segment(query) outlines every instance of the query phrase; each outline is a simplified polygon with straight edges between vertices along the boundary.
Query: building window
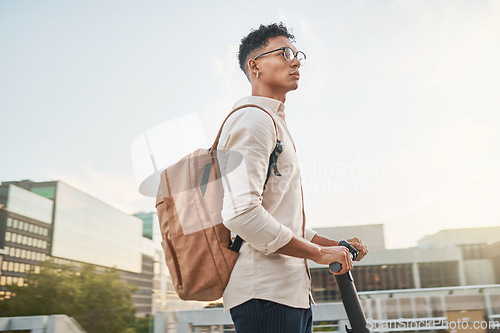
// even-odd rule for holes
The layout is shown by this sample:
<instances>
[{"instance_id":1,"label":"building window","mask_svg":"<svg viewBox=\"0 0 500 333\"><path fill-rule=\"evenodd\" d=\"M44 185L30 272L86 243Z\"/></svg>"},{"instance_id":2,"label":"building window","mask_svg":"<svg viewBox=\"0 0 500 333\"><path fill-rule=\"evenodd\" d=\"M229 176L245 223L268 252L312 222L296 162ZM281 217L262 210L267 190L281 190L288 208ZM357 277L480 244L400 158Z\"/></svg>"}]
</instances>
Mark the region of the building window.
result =
<instances>
[{"instance_id":1,"label":"building window","mask_svg":"<svg viewBox=\"0 0 500 333\"><path fill-rule=\"evenodd\" d=\"M421 288L443 287L448 286L458 286L459 284L458 262L454 261L455 262L441 262L423 263L419 263L418 266L421 284Z\"/></svg>"},{"instance_id":2,"label":"building window","mask_svg":"<svg viewBox=\"0 0 500 333\"><path fill-rule=\"evenodd\" d=\"M8 266L8 262L7 261L3 261L2 264L2 270L5 271L6 271Z\"/></svg>"},{"instance_id":3,"label":"building window","mask_svg":"<svg viewBox=\"0 0 500 333\"><path fill-rule=\"evenodd\" d=\"M9 256L14 257L15 255L15 248L11 247L10 246L9 252Z\"/></svg>"},{"instance_id":4,"label":"building window","mask_svg":"<svg viewBox=\"0 0 500 333\"><path fill-rule=\"evenodd\" d=\"M18 282L18 286L22 287L23 285L24 287L24 279L23 277L19 277Z\"/></svg>"},{"instance_id":5,"label":"building window","mask_svg":"<svg viewBox=\"0 0 500 333\"><path fill-rule=\"evenodd\" d=\"M14 256L19 258L21 255L21 249L17 248L16 251L16 255Z\"/></svg>"},{"instance_id":6,"label":"building window","mask_svg":"<svg viewBox=\"0 0 500 333\"><path fill-rule=\"evenodd\" d=\"M24 222L23 221L19 221L19 229L22 230L24 226Z\"/></svg>"},{"instance_id":7,"label":"building window","mask_svg":"<svg viewBox=\"0 0 500 333\"><path fill-rule=\"evenodd\" d=\"M14 263L13 262L9 262L8 269L6 270L11 271L15 270L14 269Z\"/></svg>"},{"instance_id":8,"label":"building window","mask_svg":"<svg viewBox=\"0 0 500 333\"><path fill-rule=\"evenodd\" d=\"M323 302L335 300L339 300L340 296L335 280L332 275L327 269L311 269L312 287L312 291L314 299L319 302Z\"/></svg>"},{"instance_id":9,"label":"building window","mask_svg":"<svg viewBox=\"0 0 500 333\"><path fill-rule=\"evenodd\" d=\"M12 227L12 218L8 217L10 218L7 218L7 225L8 227Z\"/></svg>"},{"instance_id":10,"label":"building window","mask_svg":"<svg viewBox=\"0 0 500 333\"><path fill-rule=\"evenodd\" d=\"M19 265L19 264L17 261L14 265L14 272L19 272L19 268L20 270Z\"/></svg>"},{"instance_id":11,"label":"building window","mask_svg":"<svg viewBox=\"0 0 500 333\"><path fill-rule=\"evenodd\" d=\"M10 242L11 240L11 234L10 232L6 232L5 235L5 240Z\"/></svg>"},{"instance_id":12,"label":"building window","mask_svg":"<svg viewBox=\"0 0 500 333\"><path fill-rule=\"evenodd\" d=\"M487 244L483 243L477 243L475 244L463 244L458 246L461 248L462 255L464 260L469 260L486 259L487 257Z\"/></svg>"},{"instance_id":13,"label":"building window","mask_svg":"<svg viewBox=\"0 0 500 333\"><path fill-rule=\"evenodd\" d=\"M392 265L362 266L355 267L351 272L356 283L357 290L362 291L387 290L392 289L406 289L415 288L411 264L396 264ZM340 299L340 295L334 278L328 269L311 269L312 283L312 287L313 297L319 302L331 301Z\"/></svg>"},{"instance_id":14,"label":"building window","mask_svg":"<svg viewBox=\"0 0 500 333\"><path fill-rule=\"evenodd\" d=\"M15 219L13 219L13 226L12 224L13 228L17 228L18 227L18 223L19 221Z\"/></svg>"},{"instance_id":15,"label":"building window","mask_svg":"<svg viewBox=\"0 0 500 333\"><path fill-rule=\"evenodd\" d=\"M34 228L33 232L36 234L38 234L39 227L35 225Z\"/></svg>"},{"instance_id":16,"label":"building window","mask_svg":"<svg viewBox=\"0 0 500 333\"><path fill-rule=\"evenodd\" d=\"M6 285L6 276L1 276L0 279L0 285Z\"/></svg>"}]
</instances>

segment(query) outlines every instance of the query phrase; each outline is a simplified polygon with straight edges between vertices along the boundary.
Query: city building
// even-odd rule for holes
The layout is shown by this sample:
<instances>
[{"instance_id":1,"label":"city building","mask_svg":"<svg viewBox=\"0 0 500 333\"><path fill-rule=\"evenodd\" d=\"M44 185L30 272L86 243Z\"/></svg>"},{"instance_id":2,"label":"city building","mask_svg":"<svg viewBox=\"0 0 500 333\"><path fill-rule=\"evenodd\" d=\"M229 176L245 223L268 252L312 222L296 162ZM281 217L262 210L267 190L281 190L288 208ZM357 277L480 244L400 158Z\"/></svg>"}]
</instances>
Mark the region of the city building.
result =
<instances>
[{"instance_id":1,"label":"city building","mask_svg":"<svg viewBox=\"0 0 500 333\"><path fill-rule=\"evenodd\" d=\"M9 253L2 248L0 248L0 279L1 281L2 271L1 269L4 255L8 254ZM1 234L3 232L1 231L0 231Z\"/></svg>"},{"instance_id":2,"label":"city building","mask_svg":"<svg viewBox=\"0 0 500 333\"><path fill-rule=\"evenodd\" d=\"M352 272L358 291L394 290L405 289L500 284L500 227L456 229L443 230L420 239L417 246L413 248L395 249L386 249L382 224L374 225L324 228L315 228L320 234L336 239L343 239L358 235L370 249L369 255L361 261L356 263ZM340 296L335 283L327 267L321 266L311 261L309 265L311 270L313 296L317 302L326 302L338 300Z\"/></svg>"},{"instance_id":3,"label":"city building","mask_svg":"<svg viewBox=\"0 0 500 333\"><path fill-rule=\"evenodd\" d=\"M459 332L472 331L476 333L500 332L500 227L475 228L444 230L422 238L416 247L400 249L386 249L383 224L324 228L315 228L320 234L333 239L347 239L357 235L370 248L369 254L361 262L356 262L352 273L362 306L368 322L373 327L370 332ZM345 325L349 325L335 280L328 268L310 261L309 265L312 278L312 292L317 305L313 307L314 330L345 332ZM230 317L220 309L205 309L199 310L157 312L155 316L155 333L170 329L176 332L235 332ZM459 324L470 329L456 329Z\"/></svg>"},{"instance_id":4,"label":"city building","mask_svg":"<svg viewBox=\"0 0 500 333\"><path fill-rule=\"evenodd\" d=\"M79 266L83 264L91 264L102 269L115 267L126 282L135 284L138 288L133 298L139 317L153 312L153 282L155 274L155 266L159 266L162 261L151 238L143 236L143 221L139 218L125 213L61 181L38 182L24 181L3 182L0 186L0 248L5 253L1 262L0 291L0 299L9 296L8 286L14 284L24 286L25 273L32 268L37 273L41 261L51 258L57 263Z\"/></svg>"}]
</instances>

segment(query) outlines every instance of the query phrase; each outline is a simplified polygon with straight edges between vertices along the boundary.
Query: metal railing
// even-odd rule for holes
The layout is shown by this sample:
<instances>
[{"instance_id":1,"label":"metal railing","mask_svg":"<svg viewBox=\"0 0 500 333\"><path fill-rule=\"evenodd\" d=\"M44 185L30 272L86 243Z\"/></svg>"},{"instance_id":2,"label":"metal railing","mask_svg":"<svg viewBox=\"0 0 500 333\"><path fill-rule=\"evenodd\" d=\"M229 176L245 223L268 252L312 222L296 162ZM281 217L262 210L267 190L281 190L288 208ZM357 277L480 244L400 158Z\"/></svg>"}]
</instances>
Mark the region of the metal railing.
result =
<instances>
[{"instance_id":1,"label":"metal railing","mask_svg":"<svg viewBox=\"0 0 500 333\"><path fill-rule=\"evenodd\" d=\"M467 303L477 309L482 309L484 316L484 321L488 321L489 332L497 332L500 326L500 285L483 285L481 286L463 286L439 288L392 290L367 292L359 293L368 324L373 326L369 330L374 333L391 332L442 332L446 331L447 311L454 310L460 307L464 297L470 296L471 300ZM224 312L221 308L183 311L158 312L155 316L155 333L227 333L234 332L229 312ZM348 322L344 308L340 302L333 303L321 303L313 307L313 317L314 321L313 332L345 332L345 326ZM455 303L455 297L460 298L459 304ZM432 327L427 326L427 322L432 323Z\"/></svg>"},{"instance_id":2,"label":"metal railing","mask_svg":"<svg viewBox=\"0 0 500 333\"><path fill-rule=\"evenodd\" d=\"M86 331L72 318L65 315L52 315L50 316L32 316L6 317L0 318L0 331L20 331L18 330L30 331L30 333L86 333Z\"/></svg>"}]
</instances>

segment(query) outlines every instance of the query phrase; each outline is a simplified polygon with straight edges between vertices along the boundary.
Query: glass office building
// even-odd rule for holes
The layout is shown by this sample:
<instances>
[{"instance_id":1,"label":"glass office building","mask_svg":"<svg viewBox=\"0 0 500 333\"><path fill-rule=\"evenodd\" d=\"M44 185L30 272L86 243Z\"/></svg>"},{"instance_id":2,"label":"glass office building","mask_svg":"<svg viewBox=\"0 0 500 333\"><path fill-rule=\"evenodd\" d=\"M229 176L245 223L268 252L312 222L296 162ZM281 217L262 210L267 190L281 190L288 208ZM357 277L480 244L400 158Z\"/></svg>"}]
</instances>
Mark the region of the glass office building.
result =
<instances>
[{"instance_id":1,"label":"glass office building","mask_svg":"<svg viewBox=\"0 0 500 333\"><path fill-rule=\"evenodd\" d=\"M143 237L145 237L149 239L154 240L153 235L156 231L157 234L158 232L155 227L156 227L158 223L156 214L151 212L142 212L134 214L134 216L140 218L143 222Z\"/></svg>"},{"instance_id":2,"label":"glass office building","mask_svg":"<svg viewBox=\"0 0 500 333\"><path fill-rule=\"evenodd\" d=\"M0 298L9 297L8 286L14 284L23 285L25 273L31 268L38 269L40 262L51 257L55 262L70 264L78 267L84 264L91 264L103 268L117 268L124 280L138 286L134 301L139 315L151 312L154 265L154 246L151 240L143 237L143 220L125 213L63 182L58 181L44 182L20 181L18 182L3 182L0 189L0 246L6 253L1 264L2 272L0 279Z\"/></svg>"},{"instance_id":3,"label":"glass office building","mask_svg":"<svg viewBox=\"0 0 500 333\"><path fill-rule=\"evenodd\" d=\"M141 247L142 235L142 221L119 210L97 199L62 182L57 182L55 204L52 256L107 267L112 267L131 272L140 273L142 269Z\"/></svg>"},{"instance_id":4,"label":"glass office building","mask_svg":"<svg viewBox=\"0 0 500 333\"><path fill-rule=\"evenodd\" d=\"M25 273L32 268L37 272L40 262L45 260L50 256L52 227L53 201L16 186L7 184L0 186L0 246L3 250L4 255L1 265L0 288L0 300L6 297L11 297L7 287L12 284L23 286Z\"/></svg>"}]
</instances>

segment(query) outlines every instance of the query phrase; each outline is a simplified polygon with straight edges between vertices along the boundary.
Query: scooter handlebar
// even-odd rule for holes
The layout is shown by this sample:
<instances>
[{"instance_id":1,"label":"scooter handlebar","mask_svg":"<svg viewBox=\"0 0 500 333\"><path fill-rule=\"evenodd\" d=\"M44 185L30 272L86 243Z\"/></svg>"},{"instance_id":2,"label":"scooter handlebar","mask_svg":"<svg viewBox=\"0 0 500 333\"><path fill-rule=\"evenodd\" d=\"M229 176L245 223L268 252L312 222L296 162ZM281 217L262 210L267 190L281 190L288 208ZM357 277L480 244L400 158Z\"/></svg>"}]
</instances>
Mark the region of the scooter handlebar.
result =
<instances>
[{"instance_id":1,"label":"scooter handlebar","mask_svg":"<svg viewBox=\"0 0 500 333\"><path fill-rule=\"evenodd\" d=\"M356 260L360 252L349 243L345 240L340 240L338 243L339 246L344 246L348 248L352 260ZM342 264L338 262L334 262L329 265L329 267L330 271L334 273L339 272L342 268Z\"/></svg>"}]
</instances>

